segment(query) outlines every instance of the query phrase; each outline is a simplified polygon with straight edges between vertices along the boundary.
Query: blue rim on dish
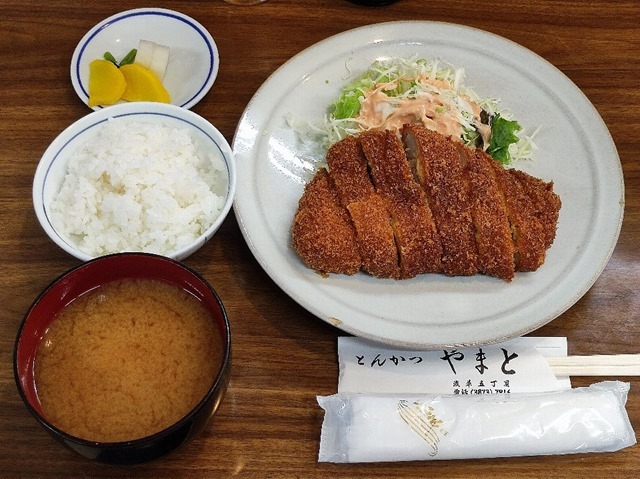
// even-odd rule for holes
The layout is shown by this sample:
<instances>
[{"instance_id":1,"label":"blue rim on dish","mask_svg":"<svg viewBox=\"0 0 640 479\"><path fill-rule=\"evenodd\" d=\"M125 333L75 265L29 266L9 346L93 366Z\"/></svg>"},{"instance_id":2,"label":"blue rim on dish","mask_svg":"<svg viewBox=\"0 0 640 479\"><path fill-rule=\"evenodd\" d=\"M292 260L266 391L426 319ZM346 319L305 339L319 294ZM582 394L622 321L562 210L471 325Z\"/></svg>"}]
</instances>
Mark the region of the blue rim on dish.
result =
<instances>
[{"instance_id":1,"label":"blue rim on dish","mask_svg":"<svg viewBox=\"0 0 640 479\"><path fill-rule=\"evenodd\" d=\"M205 79L196 91L195 91L185 100L175 105L188 109L198 103L210 89L216 79L219 67L219 55L216 43L205 27L191 17L172 10L159 8L141 8L124 11L107 18L95 26L81 39L74 52L71 64L71 77L73 85L77 93L84 102L88 104L88 87L82 76L82 63L85 52L92 40L110 27L119 23L142 17L157 17L168 18L176 21L192 30L201 38L207 51L208 61L208 67ZM102 106L98 106L94 109L102 109Z\"/></svg>"}]
</instances>

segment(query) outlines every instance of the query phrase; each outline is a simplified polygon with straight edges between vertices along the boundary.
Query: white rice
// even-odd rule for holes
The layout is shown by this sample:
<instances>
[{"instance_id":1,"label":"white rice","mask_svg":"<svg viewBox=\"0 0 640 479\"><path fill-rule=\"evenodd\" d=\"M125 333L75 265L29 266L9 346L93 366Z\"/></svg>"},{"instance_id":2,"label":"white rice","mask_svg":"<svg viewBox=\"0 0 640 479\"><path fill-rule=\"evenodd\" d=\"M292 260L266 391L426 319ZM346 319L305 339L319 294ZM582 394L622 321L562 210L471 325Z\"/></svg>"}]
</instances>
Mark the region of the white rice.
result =
<instances>
[{"instance_id":1,"label":"white rice","mask_svg":"<svg viewBox=\"0 0 640 479\"><path fill-rule=\"evenodd\" d=\"M88 255L95 256L124 251L138 251L168 255L196 240L218 217L224 204L227 181L225 163L220 153L206 154L199 148L187 129L160 124L142 123L127 119L111 119L102 126L96 136L85 144L69 159L66 176L59 192L50 206L51 220L57 231L68 238L77 248Z\"/></svg>"}]
</instances>

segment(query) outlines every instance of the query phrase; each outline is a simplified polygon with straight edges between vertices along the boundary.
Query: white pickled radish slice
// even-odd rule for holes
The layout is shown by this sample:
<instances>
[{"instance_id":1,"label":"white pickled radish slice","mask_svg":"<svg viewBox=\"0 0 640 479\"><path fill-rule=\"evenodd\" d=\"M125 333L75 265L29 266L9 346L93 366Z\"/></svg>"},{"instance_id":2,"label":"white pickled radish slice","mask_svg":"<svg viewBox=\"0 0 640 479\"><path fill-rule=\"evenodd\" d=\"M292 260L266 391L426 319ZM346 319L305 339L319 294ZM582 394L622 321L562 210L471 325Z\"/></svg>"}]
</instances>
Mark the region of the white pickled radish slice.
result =
<instances>
[{"instance_id":1,"label":"white pickled radish slice","mask_svg":"<svg viewBox=\"0 0 640 479\"><path fill-rule=\"evenodd\" d=\"M146 40L140 40L138 46L135 62L142 66L147 68L156 73L161 80L163 80L169 60L170 49L166 46L158 44L154 42Z\"/></svg>"}]
</instances>

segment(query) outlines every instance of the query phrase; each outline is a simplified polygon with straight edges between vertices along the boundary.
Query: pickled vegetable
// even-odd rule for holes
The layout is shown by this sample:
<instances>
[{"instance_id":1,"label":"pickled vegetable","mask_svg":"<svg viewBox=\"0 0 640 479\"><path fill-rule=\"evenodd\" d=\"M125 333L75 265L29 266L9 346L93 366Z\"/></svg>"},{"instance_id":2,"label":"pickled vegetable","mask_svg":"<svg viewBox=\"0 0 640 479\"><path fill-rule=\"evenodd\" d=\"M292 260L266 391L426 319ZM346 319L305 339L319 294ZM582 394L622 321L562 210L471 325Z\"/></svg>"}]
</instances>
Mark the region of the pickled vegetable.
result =
<instances>
[{"instance_id":1,"label":"pickled vegetable","mask_svg":"<svg viewBox=\"0 0 640 479\"><path fill-rule=\"evenodd\" d=\"M111 62L103 59L98 59L91 62L89 66L90 71L89 82L89 96L88 105L92 107L100 105L110 105L115 103L120 100L126 88L126 81L124 76L120 69Z\"/></svg>"},{"instance_id":2,"label":"pickled vegetable","mask_svg":"<svg viewBox=\"0 0 640 479\"><path fill-rule=\"evenodd\" d=\"M170 96L159 77L152 71L136 63L123 65L120 69L125 81L126 86L121 98L127 101L148 101L155 102L170 103Z\"/></svg>"}]
</instances>

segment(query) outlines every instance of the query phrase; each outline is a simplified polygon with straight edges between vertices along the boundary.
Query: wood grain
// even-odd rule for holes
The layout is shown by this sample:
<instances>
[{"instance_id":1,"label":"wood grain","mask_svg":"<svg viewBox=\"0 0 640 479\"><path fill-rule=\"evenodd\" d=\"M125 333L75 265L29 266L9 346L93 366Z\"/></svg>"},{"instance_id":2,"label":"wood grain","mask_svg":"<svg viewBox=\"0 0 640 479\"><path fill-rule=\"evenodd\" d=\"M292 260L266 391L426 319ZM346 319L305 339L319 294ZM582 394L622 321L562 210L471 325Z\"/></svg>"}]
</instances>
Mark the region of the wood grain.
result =
<instances>
[{"instance_id":1,"label":"wood grain","mask_svg":"<svg viewBox=\"0 0 640 479\"><path fill-rule=\"evenodd\" d=\"M468 461L340 466L316 463L322 415L315 401L316 395L335 393L337 381L336 339L340 332L306 312L275 285L251 255L232 214L212 241L185 262L205 276L223 298L232 323L234 354L231 384L220 410L209 428L189 446L156 463L126 469L93 464L62 448L40 428L21 403L13 378L12 357L14 339L22 317L39 292L57 276L78 263L49 241L37 222L31 203L31 180L41 154L60 131L89 111L75 95L69 77L69 63L76 44L93 25L120 10L148 6L148 2L103 0L98 2L4 0L0 5L0 210L1 214L0 259L0 475L4 478L33 477L249 477L253 478L496 477L626 477L640 470L640 446L631 447L618 453ZM213 122L231 142L239 118L255 91L273 71L298 52L331 35L362 25L386 21L413 19L445 21L477 27L520 43L555 65L583 90L605 121L618 148L625 177L626 211L619 242L607 267L591 289L572 308L534 334L568 337L570 355L638 353L640 348L640 208L640 3L636 0L523 1L402 0L388 7L364 8L343 0L271 0L253 7L231 6L221 1L158 1L154 5L174 9L194 17L209 29L218 44L222 65L212 90L193 110ZM634 427L640 429L640 378L633 376L627 409ZM574 386L587 385L602 378L575 378Z\"/></svg>"}]
</instances>

